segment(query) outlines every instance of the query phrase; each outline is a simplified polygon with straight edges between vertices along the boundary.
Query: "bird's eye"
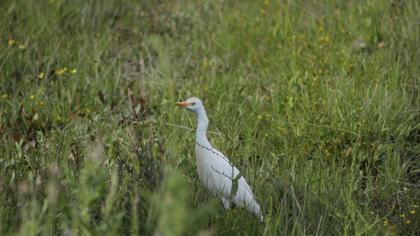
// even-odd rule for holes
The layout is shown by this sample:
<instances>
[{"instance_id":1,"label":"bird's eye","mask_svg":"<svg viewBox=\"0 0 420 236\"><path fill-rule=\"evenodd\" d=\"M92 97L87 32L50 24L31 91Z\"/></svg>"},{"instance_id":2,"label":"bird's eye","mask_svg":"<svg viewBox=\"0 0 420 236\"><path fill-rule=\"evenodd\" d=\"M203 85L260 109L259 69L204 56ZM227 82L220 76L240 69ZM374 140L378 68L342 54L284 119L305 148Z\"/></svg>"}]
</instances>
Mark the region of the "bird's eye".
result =
<instances>
[{"instance_id":1,"label":"bird's eye","mask_svg":"<svg viewBox=\"0 0 420 236\"><path fill-rule=\"evenodd\" d=\"M197 103L195 102L190 103L193 105L194 105Z\"/></svg>"}]
</instances>

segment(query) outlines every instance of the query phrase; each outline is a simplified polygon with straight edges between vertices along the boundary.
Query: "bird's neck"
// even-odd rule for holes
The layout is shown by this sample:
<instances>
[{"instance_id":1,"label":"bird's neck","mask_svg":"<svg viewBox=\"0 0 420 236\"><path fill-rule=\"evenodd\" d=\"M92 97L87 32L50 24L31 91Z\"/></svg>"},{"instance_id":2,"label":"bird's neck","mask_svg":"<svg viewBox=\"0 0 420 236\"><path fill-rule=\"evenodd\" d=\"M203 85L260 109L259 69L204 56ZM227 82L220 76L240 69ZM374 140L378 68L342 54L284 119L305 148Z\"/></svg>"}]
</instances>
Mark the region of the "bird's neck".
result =
<instances>
[{"instance_id":1,"label":"bird's neck","mask_svg":"<svg viewBox=\"0 0 420 236\"><path fill-rule=\"evenodd\" d=\"M197 113L197 123L196 138L196 142L200 143L202 145L210 146L210 145L207 139L206 134L209 121L208 120L206 113L204 109L200 109Z\"/></svg>"}]
</instances>

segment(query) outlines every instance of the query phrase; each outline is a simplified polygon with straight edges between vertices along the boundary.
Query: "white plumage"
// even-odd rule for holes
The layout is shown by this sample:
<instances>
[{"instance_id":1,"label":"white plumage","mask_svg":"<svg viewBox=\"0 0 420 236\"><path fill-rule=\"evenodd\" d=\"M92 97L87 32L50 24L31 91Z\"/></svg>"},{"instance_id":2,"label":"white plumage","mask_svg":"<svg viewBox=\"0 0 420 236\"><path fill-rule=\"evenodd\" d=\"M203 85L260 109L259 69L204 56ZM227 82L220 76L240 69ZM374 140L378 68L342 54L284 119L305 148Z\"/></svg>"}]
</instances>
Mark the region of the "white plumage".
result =
<instances>
[{"instance_id":1,"label":"white plumage","mask_svg":"<svg viewBox=\"0 0 420 236\"><path fill-rule=\"evenodd\" d=\"M244 177L240 175L239 170L220 152L212 147L207 138L206 133L208 125L208 119L203 105L200 99L193 97L183 102L178 102L177 105L192 111L197 115L197 119L196 142L195 146L198 174L200 179L209 191L214 195L220 196L224 206L226 209L230 208L231 201L238 206L245 207L250 211L256 214L262 222L263 220L263 216L259 205L253 195L252 191Z\"/></svg>"}]
</instances>

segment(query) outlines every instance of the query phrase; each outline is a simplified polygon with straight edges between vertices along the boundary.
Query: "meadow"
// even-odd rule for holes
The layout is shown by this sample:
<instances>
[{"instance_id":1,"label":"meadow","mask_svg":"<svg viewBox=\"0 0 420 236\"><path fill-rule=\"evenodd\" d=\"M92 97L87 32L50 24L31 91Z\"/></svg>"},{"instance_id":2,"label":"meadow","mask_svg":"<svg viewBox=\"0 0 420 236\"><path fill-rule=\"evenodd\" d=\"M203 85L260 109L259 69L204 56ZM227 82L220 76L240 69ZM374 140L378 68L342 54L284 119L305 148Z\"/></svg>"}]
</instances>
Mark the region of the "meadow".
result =
<instances>
[{"instance_id":1,"label":"meadow","mask_svg":"<svg viewBox=\"0 0 420 236\"><path fill-rule=\"evenodd\" d=\"M147 1L143 0L1 0L0 9L0 235L420 235L420 106L419 102L420 62L420 5L419 1L381 0L330 1L178 0ZM203 99L210 122L208 136L214 147L222 151L243 172L264 212L265 220L261 224L255 216L240 208L225 211L219 199L211 196L198 179L194 149L195 115L175 106L176 102L193 96Z\"/></svg>"}]
</instances>

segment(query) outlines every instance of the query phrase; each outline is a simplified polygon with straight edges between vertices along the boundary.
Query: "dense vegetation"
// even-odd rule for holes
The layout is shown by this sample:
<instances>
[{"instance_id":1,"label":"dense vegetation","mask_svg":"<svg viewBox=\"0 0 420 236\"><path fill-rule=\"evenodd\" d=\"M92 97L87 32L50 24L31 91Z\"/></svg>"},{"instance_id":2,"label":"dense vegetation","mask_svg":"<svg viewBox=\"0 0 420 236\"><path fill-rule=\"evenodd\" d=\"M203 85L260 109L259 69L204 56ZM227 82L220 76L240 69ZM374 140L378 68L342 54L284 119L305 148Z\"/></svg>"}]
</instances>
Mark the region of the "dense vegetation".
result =
<instances>
[{"instance_id":1,"label":"dense vegetation","mask_svg":"<svg viewBox=\"0 0 420 236\"><path fill-rule=\"evenodd\" d=\"M25 235L115 235L119 234L146 235L380 235L388 234L419 235L420 163L419 159L420 5L418 1L383 0L333 1L270 1L208 0L204 1L74 0L1 0L0 8L0 235L18 234ZM265 214L265 222L261 223L251 214L240 208L225 211L219 200L210 196L197 178L194 149L195 115L173 106L175 102L192 96L202 97L210 119L210 139L214 146L225 153L247 178Z\"/></svg>"}]
</instances>

